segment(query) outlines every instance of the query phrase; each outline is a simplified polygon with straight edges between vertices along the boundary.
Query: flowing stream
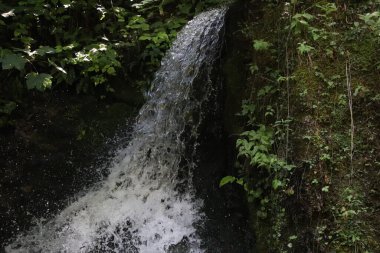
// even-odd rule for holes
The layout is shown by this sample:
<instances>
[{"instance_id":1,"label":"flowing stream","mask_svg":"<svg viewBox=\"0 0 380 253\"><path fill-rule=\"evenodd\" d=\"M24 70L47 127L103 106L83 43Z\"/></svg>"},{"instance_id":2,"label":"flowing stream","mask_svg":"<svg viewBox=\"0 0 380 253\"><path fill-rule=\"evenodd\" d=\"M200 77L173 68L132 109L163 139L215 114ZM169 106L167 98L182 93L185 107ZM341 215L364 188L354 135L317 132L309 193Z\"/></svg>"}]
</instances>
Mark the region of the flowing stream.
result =
<instances>
[{"instance_id":1,"label":"flowing stream","mask_svg":"<svg viewBox=\"0 0 380 253\"><path fill-rule=\"evenodd\" d=\"M81 196L48 222L43 222L25 234L21 234L6 248L6 252L132 252L150 253L171 252L204 252L201 248L202 241L197 232L197 227L201 226L204 215L201 211L203 201L196 198L192 180L192 171L196 165L194 157L199 130L207 105L213 98L214 87L212 73L217 66L216 61L220 56L226 9L220 8L201 13L186 25L163 60L162 65L153 82L153 89L147 102L142 108L133 130L133 135L128 147L120 151L109 170L110 174L106 179Z\"/></svg>"}]
</instances>

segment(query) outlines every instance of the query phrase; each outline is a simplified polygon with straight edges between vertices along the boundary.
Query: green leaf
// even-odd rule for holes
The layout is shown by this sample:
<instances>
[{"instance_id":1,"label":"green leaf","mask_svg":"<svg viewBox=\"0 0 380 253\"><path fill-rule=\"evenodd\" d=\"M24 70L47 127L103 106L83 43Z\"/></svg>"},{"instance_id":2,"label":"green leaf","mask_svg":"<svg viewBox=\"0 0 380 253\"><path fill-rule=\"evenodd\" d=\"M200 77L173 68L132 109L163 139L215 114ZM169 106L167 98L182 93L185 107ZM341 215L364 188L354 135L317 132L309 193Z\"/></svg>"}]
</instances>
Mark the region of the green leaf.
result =
<instances>
[{"instance_id":1,"label":"green leaf","mask_svg":"<svg viewBox=\"0 0 380 253\"><path fill-rule=\"evenodd\" d=\"M337 7L336 7L335 3L325 3L321 4L316 4L316 7L320 8L323 11L328 15L333 12L336 12L337 11Z\"/></svg>"},{"instance_id":2,"label":"green leaf","mask_svg":"<svg viewBox=\"0 0 380 253\"><path fill-rule=\"evenodd\" d=\"M110 75L115 75L116 73L115 68L114 67L110 67L107 69L107 73Z\"/></svg>"},{"instance_id":3,"label":"green leaf","mask_svg":"<svg viewBox=\"0 0 380 253\"><path fill-rule=\"evenodd\" d=\"M0 113L6 114L10 115L17 107L17 104L16 103L12 101L8 102L7 103L6 101L4 105L1 105L1 101L2 102L0 99Z\"/></svg>"},{"instance_id":4,"label":"green leaf","mask_svg":"<svg viewBox=\"0 0 380 253\"><path fill-rule=\"evenodd\" d=\"M242 186L244 185L244 179L242 178L240 178L236 180L236 183Z\"/></svg>"},{"instance_id":5,"label":"green leaf","mask_svg":"<svg viewBox=\"0 0 380 253\"><path fill-rule=\"evenodd\" d=\"M139 39L140 40L142 41L147 40L152 40L152 36L148 34L144 34L140 36Z\"/></svg>"},{"instance_id":6,"label":"green leaf","mask_svg":"<svg viewBox=\"0 0 380 253\"><path fill-rule=\"evenodd\" d=\"M300 53L303 54L308 53L315 49L315 48L306 44L306 42L301 42L303 43L299 43L299 44L298 48L297 48Z\"/></svg>"},{"instance_id":7,"label":"green leaf","mask_svg":"<svg viewBox=\"0 0 380 253\"><path fill-rule=\"evenodd\" d=\"M293 165L287 165L289 164L285 165L284 164L283 168L289 171L293 170L293 169L297 167Z\"/></svg>"},{"instance_id":8,"label":"green leaf","mask_svg":"<svg viewBox=\"0 0 380 253\"><path fill-rule=\"evenodd\" d=\"M127 27L133 29L140 29L144 31L150 30L149 29L150 27L148 23L147 25L145 18L142 17L138 15L137 16L133 16L130 20Z\"/></svg>"},{"instance_id":9,"label":"green leaf","mask_svg":"<svg viewBox=\"0 0 380 253\"><path fill-rule=\"evenodd\" d=\"M302 16L303 17L308 20L312 20L314 17L314 16L308 13L303 13Z\"/></svg>"},{"instance_id":10,"label":"green leaf","mask_svg":"<svg viewBox=\"0 0 380 253\"><path fill-rule=\"evenodd\" d=\"M169 38L166 32L159 32L157 35L157 37L163 40L169 41Z\"/></svg>"},{"instance_id":11,"label":"green leaf","mask_svg":"<svg viewBox=\"0 0 380 253\"><path fill-rule=\"evenodd\" d=\"M259 66L258 68L257 64L251 64L249 68L249 69L252 75L253 73L254 75L254 73L259 71Z\"/></svg>"},{"instance_id":12,"label":"green leaf","mask_svg":"<svg viewBox=\"0 0 380 253\"><path fill-rule=\"evenodd\" d=\"M1 16L5 18L6 18L10 17L15 16L14 11L14 9L11 10L7 12L3 13L1 13Z\"/></svg>"},{"instance_id":13,"label":"green leaf","mask_svg":"<svg viewBox=\"0 0 380 253\"><path fill-rule=\"evenodd\" d=\"M263 193L262 189L260 188L259 188L255 190L249 190L248 192L249 196L250 196L254 199L260 198Z\"/></svg>"},{"instance_id":14,"label":"green leaf","mask_svg":"<svg viewBox=\"0 0 380 253\"><path fill-rule=\"evenodd\" d=\"M253 46L256 51L264 51L268 49L271 45L272 44L263 40L254 40L254 42Z\"/></svg>"},{"instance_id":15,"label":"green leaf","mask_svg":"<svg viewBox=\"0 0 380 253\"><path fill-rule=\"evenodd\" d=\"M55 53L55 49L48 46L43 46L39 48L36 51L38 55L43 56L46 54L51 54Z\"/></svg>"},{"instance_id":16,"label":"green leaf","mask_svg":"<svg viewBox=\"0 0 380 253\"><path fill-rule=\"evenodd\" d=\"M278 180L279 179L274 179L272 182L272 186L274 190L278 189L279 187L283 186L283 185L282 181Z\"/></svg>"},{"instance_id":17,"label":"green leaf","mask_svg":"<svg viewBox=\"0 0 380 253\"><path fill-rule=\"evenodd\" d=\"M49 59L48 58L48 62L52 65L59 71L64 74L67 75L67 74L66 70L61 67L60 67L52 61Z\"/></svg>"},{"instance_id":18,"label":"green leaf","mask_svg":"<svg viewBox=\"0 0 380 253\"><path fill-rule=\"evenodd\" d=\"M2 68L5 70L15 68L21 71L22 70L24 69L25 63L28 61L22 57L23 56L19 54L15 54L11 53L6 55L1 59L0 60L2 63Z\"/></svg>"},{"instance_id":19,"label":"green leaf","mask_svg":"<svg viewBox=\"0 0 380 253\"><path fill-rule=\"evenodd\" d=\"M26 79L27 88L30 89L36 89L40 91L43 91L49 88L51 88L52 82L52 76L44 73L40 74L33 72L26 75Z\"/></svg>"},{"instance_id":20,"label":"green leaf","mask_svg":"<svg viewBox=\"0 0 380 253\"><path fill-rule=\"evenodd\" d=\"M329 192L329 186L325 186L322 188L322 192Z\"/></svg>"},{"instance_id":21,"label":"green leaf","mask_svg":"<svg viewBox=\"0 0 380 253\"><path fill-rule=\"evenodd\" d=\"M223 178L222 178L220 182L219 187L221 187L229 183L232 183L236 181L237 180L236 177L231 176L227 176Z\"/></svg>"},{"instance_id":22,"label":"green leaf","mask_svg":"<svg viewBox=\"0 0 380 253\"><path fill-rule=\"evenodd\" d=\"M67 8L71 6L71 0L60 0L60 1L64 7L65 8Z\"/></svg>"}]
</instances>

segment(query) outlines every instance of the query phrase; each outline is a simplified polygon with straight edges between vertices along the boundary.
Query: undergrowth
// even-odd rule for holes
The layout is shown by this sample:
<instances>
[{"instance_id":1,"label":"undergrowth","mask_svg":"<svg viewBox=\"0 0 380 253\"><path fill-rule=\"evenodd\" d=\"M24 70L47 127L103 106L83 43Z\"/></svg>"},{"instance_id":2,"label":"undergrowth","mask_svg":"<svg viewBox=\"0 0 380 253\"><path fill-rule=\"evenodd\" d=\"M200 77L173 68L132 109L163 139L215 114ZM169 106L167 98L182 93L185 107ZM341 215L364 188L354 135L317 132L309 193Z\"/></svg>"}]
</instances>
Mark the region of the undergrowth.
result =
<instances>
[{"instance_id":1,"label":"undergrowth","mask_svg":"<svg viewBox=\"0 0 380 253\"><path fill-rule=\"evenodd\" d=\"M121 90L114 90L121 86L128 87L132 86L138 90L147 91L150 87L150 80L160 64L161 59L183 25L197 13L220 3L224 0L203 0L199 1L169 0L111 1L85 0L23 0L0 2L0 128L8 125L12 125L14 112L27 103L27 98L34 100L33 94L49 94L50 90L68 89L74 96L78 93L86 93L103 99ZM115 80L123 80L123 85L115 84Z\"/></svg>"},{"instance_id":2,"label":"undergrowth","mask_svg":"<svg viewBox=\"0 0 380 253\"><path fill-rule=\"evenodd\" d=\"M379 188L377 184L379 177L379 92L380 62L378 58L379 53L380 25L379 1L354 2L302 1L295 0L290 2L262 1L259 10L252 11L250 19L241 24L241 33L251 45L249 70L250 74L246 87L248 95L243 103L240 115L246 119L245 132L241 134L236 143L238 152L238 175L225 177L221 181L221 185L234 182L240 184L245 188L251 207L251 223L256 234L259 252L376 252L380 251L379 211ZM252 6L258 4L251 1Z\"/></svg>"}]
</instances>

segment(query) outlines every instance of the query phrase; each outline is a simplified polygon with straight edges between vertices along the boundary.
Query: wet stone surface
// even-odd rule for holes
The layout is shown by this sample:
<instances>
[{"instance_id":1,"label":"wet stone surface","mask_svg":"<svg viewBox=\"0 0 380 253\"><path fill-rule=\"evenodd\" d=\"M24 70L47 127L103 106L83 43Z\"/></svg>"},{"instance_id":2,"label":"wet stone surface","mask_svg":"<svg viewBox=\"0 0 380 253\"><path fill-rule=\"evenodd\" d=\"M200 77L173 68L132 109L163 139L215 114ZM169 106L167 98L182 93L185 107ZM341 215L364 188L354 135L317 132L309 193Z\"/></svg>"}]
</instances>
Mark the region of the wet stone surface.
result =
<instances>
[{"instance_id":1,"label":"wet stone surface","mask_svg":"<svg viewBox=\"0 0 380 253\"><path fill-rule=\"evenodd\" d=\"M127 143L128 133L138 109L124 103L109 103L97 100L89 96L78 97L60 93L54 95L48 100L34 101L29 108L24 109L19 114L13 126L6 129L0 129L0 246L6 244L10 238L22 231L26 230L39 218L43 217L48 218L68 204L70 197L94 183L107 174L106 165L116 148Z\"/></svg>"}]
</instances>

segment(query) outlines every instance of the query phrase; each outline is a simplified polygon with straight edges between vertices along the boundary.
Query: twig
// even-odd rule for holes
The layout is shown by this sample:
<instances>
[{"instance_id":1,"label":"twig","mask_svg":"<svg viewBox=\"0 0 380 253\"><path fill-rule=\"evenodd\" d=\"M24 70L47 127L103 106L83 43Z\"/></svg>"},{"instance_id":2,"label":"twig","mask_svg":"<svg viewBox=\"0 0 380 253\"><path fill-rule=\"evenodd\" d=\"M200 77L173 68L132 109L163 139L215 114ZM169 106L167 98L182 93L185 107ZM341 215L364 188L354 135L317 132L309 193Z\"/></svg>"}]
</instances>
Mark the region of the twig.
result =
<instances>
[{"instance_id":1,"label":"twig","mask_svg":"<svg viewBox=\"0 0 380 253\"><path fill-rule=\"evenodd\" d=\"M350 183L351 185L353 174L353 162L354 142L354 133L355 129L353 113L353 104L352 93L351 74L351 65L349 55L346 61L346 81L348 96L349 107L350 113L350 118L351 122L350 127L351 128L350 133L351 144L350 145Z\"/></svg>"},{"instance_id":2,"label":"twig","mask_svg":"<svg viewBox=\"0 0 380 253\"><path fill-rule=\"evenodd\" d=\"M287 118L289 121L290 117L290 85L289 78L290 74L289 63L289 56L288 45L291 34L291 29L289 25L289 28L285 44L285 51L286 71L286 80L287 100ZM285 153L285 160L286 162L288 158L289 140L289 124L287 124L286 130L286 134ZM291 22L291 17L290 20Z\"/></svg>"}]
</instances>

